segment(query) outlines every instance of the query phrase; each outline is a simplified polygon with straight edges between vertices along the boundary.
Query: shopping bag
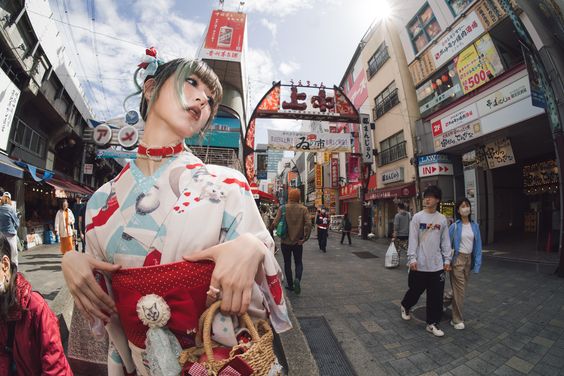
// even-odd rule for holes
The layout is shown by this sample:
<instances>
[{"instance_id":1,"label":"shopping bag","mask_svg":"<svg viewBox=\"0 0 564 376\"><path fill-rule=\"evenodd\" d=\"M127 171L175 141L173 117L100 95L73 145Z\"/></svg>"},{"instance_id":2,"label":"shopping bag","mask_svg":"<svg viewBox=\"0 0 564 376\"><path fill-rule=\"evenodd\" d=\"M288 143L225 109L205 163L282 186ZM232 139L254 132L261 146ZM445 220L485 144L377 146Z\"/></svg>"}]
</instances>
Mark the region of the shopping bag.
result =
<instances>
[{"instance_id":1,"label":"shopping bag","mask_svg":"<svg viewBox=\"0 0 564 376\"><path fill-rule=\"evenodd\" d=\"M281 238L285 237L287 232L286 212L286 207L282 206L281 210L282 212L280 221L277 226L276 231L277 236Z\"/></svg>"},{"instance_id":2,"label":"shopping bag","mask_svg":"<svg viewBox=\"0 0 564 376\"><path fill-rule=\"evenodd\" d=\"M389 246L385 256L385 267L388 268L395 268L399 266L399 255L397 251L393 241L392 241Z\"/></svg>"}]
</instances>

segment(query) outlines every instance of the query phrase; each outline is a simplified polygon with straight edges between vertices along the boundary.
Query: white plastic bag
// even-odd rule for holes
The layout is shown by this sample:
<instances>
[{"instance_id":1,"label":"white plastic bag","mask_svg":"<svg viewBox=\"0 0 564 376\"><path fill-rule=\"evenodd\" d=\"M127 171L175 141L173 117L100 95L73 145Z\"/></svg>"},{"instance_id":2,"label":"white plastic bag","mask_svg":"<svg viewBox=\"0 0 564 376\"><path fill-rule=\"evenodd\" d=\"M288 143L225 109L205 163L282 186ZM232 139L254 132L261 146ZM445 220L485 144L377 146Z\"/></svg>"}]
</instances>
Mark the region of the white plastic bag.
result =
<instances>
[{"instance_id":1,"label":"white plastic bag","mask_svg":"<svg viewBox=\"0 0 564 376\"><path fill-rule=\"evenodd\" d=\"M399 266L399 255L396 249L394 242L392 241L389 246L385 256L385 267L388 268L395 268Z\"/></svg>"}]
</instances>

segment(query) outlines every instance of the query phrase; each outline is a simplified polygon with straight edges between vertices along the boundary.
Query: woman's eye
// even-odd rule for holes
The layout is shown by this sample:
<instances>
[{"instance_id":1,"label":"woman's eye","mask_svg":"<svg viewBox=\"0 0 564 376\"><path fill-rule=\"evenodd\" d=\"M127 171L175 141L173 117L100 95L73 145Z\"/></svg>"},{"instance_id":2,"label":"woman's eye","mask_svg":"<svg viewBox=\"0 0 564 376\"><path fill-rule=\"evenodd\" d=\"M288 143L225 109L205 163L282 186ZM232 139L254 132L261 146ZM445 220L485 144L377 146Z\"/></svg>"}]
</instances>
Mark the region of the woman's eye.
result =
<instances>
[{"instance_id":1,"label":"woman's eye","mask_svg":"<svg viewBox=\"0 0 564 376\"><path fill-rule=\"evenodd\" d=\"M186 82L195 87L197 86L197 82L196 80L191 78L187 78L186 81Z\"/></svg>"},{"instance_id":2,"label":"woman's eye","mask_svg":"<svg viewBox=\"0 0 564 376\"><path fill-rule=\"evenodd\" d=\"M207 101L210 107L213 107L214 103L214 99L212 97L208 97L208 100Z\"/></svg>"}]
</instances>

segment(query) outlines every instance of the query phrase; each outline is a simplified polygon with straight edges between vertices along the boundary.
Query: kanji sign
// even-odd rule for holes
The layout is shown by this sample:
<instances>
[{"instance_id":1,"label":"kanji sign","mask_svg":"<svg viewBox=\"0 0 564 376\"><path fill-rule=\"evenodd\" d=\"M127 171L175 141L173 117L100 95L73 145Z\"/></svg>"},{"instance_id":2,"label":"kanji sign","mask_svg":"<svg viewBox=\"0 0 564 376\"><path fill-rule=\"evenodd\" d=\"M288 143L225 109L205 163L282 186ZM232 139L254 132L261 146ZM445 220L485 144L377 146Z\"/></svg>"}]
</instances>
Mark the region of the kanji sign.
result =
<instances>
[{"instance_id":1,"label":"kanji sign","mask_svg":"<svg viewBox=\"0 0 564 376\"><path fill-rule=\"evenodd\" d=\"M215 10L212 14L208 28L204 45L200 53L200 58L218 60L223 60L240 62L244 51L245 41L244 41L246 26L246 14L239 12L231 12Z\"/></svg>"},{"instance_id":2,"label":"kanji sign","mask_svg":"<svg viewBox=\"0 0 564 376\"><path fill-rule=\"evenodd\" d=\"M4 72L4 71L0 69L0 149L5 150L7 149L9 137L12 125L13 118L20 95L20 91L17 87Z\"/></svg>"},{"instance_id":3,"label":"kanji sign","mask_svg":"<svg viewBox=\"0 0 564 376\"><path fill-rule=\"evenodd\" d=\"M369 163L369 164L373 163L373 154L372 135L372 131L369 120L369 116L366 114L361 114L360 116L361 120L360 124L361 130L361 142L362 158L364 163Z\"/></svg>"},{"instance_id":4,"label":"kanji sign","mask_svg":"<svg viewBox=\"0 0 564 376\"><path fill-rule=\"evenodd\" d=\"M332 188L338 188L339 176L339 166L338 159L336 158L332 158L331 161L331 184Z\"/></svg>"},{"instance_id":5,"label":"kanji sign","mask_svg":"<svg viewBox=\"0 0 564 376\"><path fill-rule=\"evenodd\" d=\"M323 167L320 165L316 165L315 168L315 187L318 189L322 189L323 187Z\"/></svg>"},{"instance_id":6,"label":"kanji sign","mask_svg":"<svg viewBox=\"0 0 564 376\"><path fill-rule=\"evenodd\" d=\"M346 152L351 152L351 141L350 136L346 134L324 133L294 132L284 131L268 130L268 140L269 149L304 151L328 151L337 152L341 151Z\"/></svg>"}]
</instances>

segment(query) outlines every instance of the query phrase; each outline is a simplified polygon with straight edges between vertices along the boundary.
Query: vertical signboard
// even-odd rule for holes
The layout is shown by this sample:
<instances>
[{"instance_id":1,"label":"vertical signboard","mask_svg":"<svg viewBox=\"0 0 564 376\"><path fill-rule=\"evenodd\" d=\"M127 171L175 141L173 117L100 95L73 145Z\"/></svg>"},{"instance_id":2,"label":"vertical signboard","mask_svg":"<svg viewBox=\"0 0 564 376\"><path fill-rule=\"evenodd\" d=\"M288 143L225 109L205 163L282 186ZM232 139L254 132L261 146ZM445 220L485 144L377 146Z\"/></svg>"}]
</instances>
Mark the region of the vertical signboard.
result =
<instances>
[{"instance_id":1,"label":"vertical signboard","mask_svg":"<svg viewBox=\"0 0 564 376\"><path fill-rule=\"evenodd\" d=\"M322 189L323 187L323 169L322 165L317 164L315 167L315 185L316 189Z\"/></svg>"},{"instance_id":2,"label":"vertical signboard","mask_svg":"<svg viewBox=\"0 0 564 376\"><path fill-rule=\"evenodd\" d=\"M7 150L8 142L12 125L12 121L20 94L20 90L16 86L4 72L1 68L0 70L0 149L5 151Z\"/></svg>"},{"instance_id":3,"label":"vertical signboard","mask_svg":"<svg viewBox=\"0 0 564 376\"><path fill-rule=\"evenodd\" d=\"M339 168L338 159L336 158L332 158L331 161L331 187L334 188L338 188L339 176Z\"/></svg>"},{"instance_id":4,"label":"vertical signboard","mask_svg":"<svg viewBox=\"0 0 564 376\"><path fill-rule=\"evenodd\" d=\"M200 58L219 60L223 60L240 62L243 51L246 23L246 14L239 12L228 12L219 10L215 10L212 14L208 28L204 45L200 53Z\"/></svg>"},{"instance_id":5,"label":"vertical signboard","mask_svg":"<svg viewBox=\"0 0 564 376\"><path fill-rule=\"evenodd\" d=\"M362 158L364 163L371 164L373 163L373 155L372 132L370 124L369 117L367 114L360 114L361 140L361 144Z\"/></svg>"}]
</instances>

